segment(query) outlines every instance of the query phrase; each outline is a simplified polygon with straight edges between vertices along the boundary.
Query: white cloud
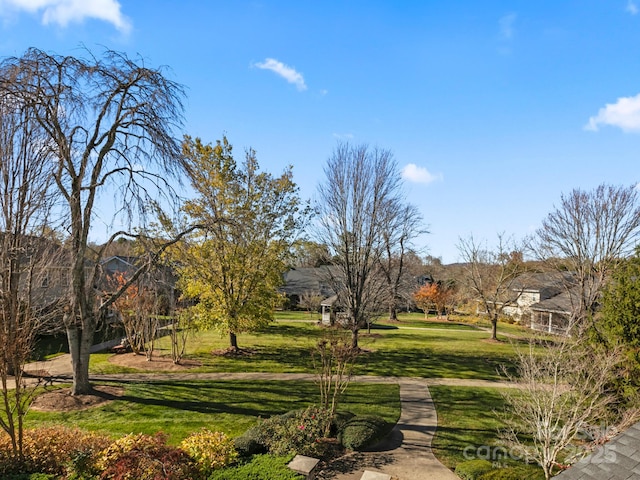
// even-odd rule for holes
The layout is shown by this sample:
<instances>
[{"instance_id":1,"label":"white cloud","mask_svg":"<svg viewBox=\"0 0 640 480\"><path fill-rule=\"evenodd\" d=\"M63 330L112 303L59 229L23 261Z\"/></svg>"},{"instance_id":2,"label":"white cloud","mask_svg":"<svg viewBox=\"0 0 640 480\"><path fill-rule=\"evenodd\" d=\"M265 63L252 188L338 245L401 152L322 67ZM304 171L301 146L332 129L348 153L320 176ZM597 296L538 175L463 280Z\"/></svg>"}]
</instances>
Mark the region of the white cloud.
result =
<instances>
[{"instance_id":1,"label":"white cloud","mask_svg":"<svg viewBox=\"0 0 640 480\"><path fill-rule=\"evenodd\" d=\"M111 23L119 30L125 33L129 33L131 26L130 21L121 13L121 6L118 0L0 0L0 16L10 10L17 11L25 11L32 14L41 15L43 25L56 24L64 28L70 23L75 22L80 23L88 18L101 20Z\"/></svg>"},{"instance_id":2,"label":"white cloud","mask_svg":"<svg viewBox=\"0 0 640 480\"><path fill-rule=\"evenodd\" d=\"M638 14L639 10L637 5L636 4L633 0L628 0L626 8L626 11L630 13L631 15L635 15Z\"/></svg>"},{"instance_id":3,"label":"white cloud","mask_svg":"<svg viewBox=\"0 0 640 480\"><path fill-rule=\"evenodd\" d=\"M517 18L517 14L512 13L502 16L499 21L500 31L500 35L505 39L511 39L513 36L515 31L514 26L515 22Z\"/></svg>"},{"instance_id":4,"label":"white cloud","mask_svg":"<svg viewBox=\"0 0 640 480\"><path fill-rule=\"evenodd\" d=\"M640 93L634 97L622 97L617 99L616 103L611 104L607 104L599 110L597 115L591 117L585 127L586 130L597 131L600 125L608 125L618 127L626 132L640 132Z\"/></svg>"},{"instance_id":5,"label":"white cloud","mask_svg":"<svg viewBox=\"0 0 640 480\"><path fill-rule=\"evenodd\" d=\"M302 74L298 72L294 69L273 58L268 58L263 62L254 63L254 66L258 68L272 71L283 78L288 82L294 84L299 91L303 91L307 89L304 79Z\"/></svg>"},{"instance_id":6,"label":"white cloud","mask_svg":"<svg viewBox=\"0 0 640 480\"><path fill-rule=\"evenodd\" d=\"M342 140L349 140L354 138L354 135L350 133L343 133L345 134L337 133L333 133L334 138Z\"/></svg>"},{"instance_id":7,"label":"white cloud","mask_svg":"<svg viewBox=\"0 0 640 480\"><path fill-rule=\"evenodd\" d=\"M428 184L433 182L437 180L442 180L442 175L440 174L435 175L429 172L426 168L417 166L417 165L412 163L406 165L402 170L401 174L403 179L415 183Z\"/></svg>"}]
</instances>

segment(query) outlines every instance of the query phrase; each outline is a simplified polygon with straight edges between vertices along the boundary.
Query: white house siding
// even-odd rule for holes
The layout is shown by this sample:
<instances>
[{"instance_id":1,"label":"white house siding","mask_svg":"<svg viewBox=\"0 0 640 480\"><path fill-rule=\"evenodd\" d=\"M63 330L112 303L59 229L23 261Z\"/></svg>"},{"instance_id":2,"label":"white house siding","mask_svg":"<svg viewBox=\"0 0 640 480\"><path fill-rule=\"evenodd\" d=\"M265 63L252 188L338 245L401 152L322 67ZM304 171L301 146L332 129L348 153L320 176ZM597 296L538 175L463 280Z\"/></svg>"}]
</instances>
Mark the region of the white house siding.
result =
<instances>
[{"instance_id":1,"label":"white house siding","mask_svg":"<svg viewBox=\"0 0 640 480\"><path fill-rule=\"evenodd\" d=\"M506 315L519 318L528 313L530 306L540 301L540 291L523 291L518 297L515 305L504 306L503 313Z\"/></svg>"}]
</instances>

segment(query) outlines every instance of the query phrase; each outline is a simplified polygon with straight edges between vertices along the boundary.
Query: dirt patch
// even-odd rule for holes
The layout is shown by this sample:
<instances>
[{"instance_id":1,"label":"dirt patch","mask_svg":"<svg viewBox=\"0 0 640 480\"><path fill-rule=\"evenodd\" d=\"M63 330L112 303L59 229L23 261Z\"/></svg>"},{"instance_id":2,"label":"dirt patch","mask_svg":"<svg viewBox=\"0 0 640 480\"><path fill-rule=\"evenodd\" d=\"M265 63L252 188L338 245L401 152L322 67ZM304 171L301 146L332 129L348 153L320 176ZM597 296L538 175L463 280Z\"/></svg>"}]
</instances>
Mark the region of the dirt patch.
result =
<instances>
[{"instance_id":1,"label":"dirt patch","mask_svg":"<svg viewBox=\"0 0 640 480\"><path fill-rule=\"evenodd\" d=\"M124 388L117 386L100 385L94 386L92 394L80 395L70 395L71 390L68 388L54 390L43 393L36 397L31 405L31 409L38 411L57 412L65 411L63 412L83 410L105 404L118 398L124 394Z\"/></svg>"},{"instance_id":2,"label":"dirt patch","mask_svg":"<svg viewBox=\"0 0 640 480\"><path fill-rule=\"evenodd\" d=\"M139 355L132 353L125 354L120 354L109 357L109 362L115 365L149 371L166 371L173 372L182 371L201 366L201 363L193 360L183 359L180 364L175 364L171 358L166 356L153 356L151 361L144 355Z\"/></svg>"}]
</instances>

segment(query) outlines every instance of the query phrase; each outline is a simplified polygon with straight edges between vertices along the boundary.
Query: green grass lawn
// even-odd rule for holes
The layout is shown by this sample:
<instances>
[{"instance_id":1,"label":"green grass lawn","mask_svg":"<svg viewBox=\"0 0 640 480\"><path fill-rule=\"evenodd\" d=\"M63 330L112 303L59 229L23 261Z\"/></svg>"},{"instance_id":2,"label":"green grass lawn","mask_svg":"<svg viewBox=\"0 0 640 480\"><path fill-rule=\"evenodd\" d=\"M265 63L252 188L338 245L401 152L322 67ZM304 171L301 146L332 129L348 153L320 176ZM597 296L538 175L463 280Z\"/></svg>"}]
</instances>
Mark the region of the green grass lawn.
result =
<instances>
[{"instance_id":1,"label":"green grass lawn","mask_svg":"<svg viewBox=\"0 0 640 480\"><path fill-rule=\"evenodd\" d=\"M440 461L453 470L457 463L476 458L465 458L465 450L468 456L474 457L487 446L491 448L499 445L498 430L501 424L494 412L502 409L504 404L500 389L486 388L431 386L429 389L435 404L438 417L438 427L432 444L433 452Z\"/></svg>"},{"instance_id":2,"label":"green grass lawn","mask_svg":"<svg viewBox=\"0 0 640 480\"><path fill-rule=\"evenodd\" d=\"M505 404L501 389L460 387L433 386L429 388L435 404L438 417L438 427L432 443L433 454L444 464L453 470L457 464L468 460L483 459L500 466L512 465L510 466L524 465L517 454L511 455L509 448L501 439L499 433L502 423L498 415L504 408Z\"/></svg>"},{"instance_id":3,"label":"green grass lawn","mask_svg":"<svg viewBox=\"0 0 640 480\"><path fill-rule=\"evenodd\" d=\"M27 418L28 427L46 423L61 423L107 432L115 436L136 432L152 434L158 431L168 433L170 443L177 443L191 432L205 426L236 437L261 418L304 407L317 401L317 386L311 382L293 381L176 381L120 382L125 389L125 396L106 405L76 412L60 413L30 412ZM401 314L398 322L378 321L369 333L361 330L359 343L364 352L358 360L355 373L369 375L497 380L500 365L511 366L514 358L513 342L526 342L531 333L518 325L499 324L499 342L490 341L488 332L468 322L478 320L467 317L446 321L425 320L423 314ZM312 350L326 332L307 312L276 312L277 321L258 332L239 334L239 346L253 353L245 356L231 357L211 354L228 347L228 338L215 331L195 332L188 345L187 358L201 362L201 367L190 369L188 373L225 372L260 372L313 373ZM498 446L497 428L501 425L493 410L502 408L502 397L496 388L430 387L440 420L433 446L434 452L443 463L451 468L465 459L464 451L473 455L483 446ZM397 385L351 383L340 409L359 414L378 414L393 423L400 415L399 390ZM91 355L90 371L94 374L134 373L139 370L111 364L109 353ZM168 338L158 339L156 355L166 355L170 352Z\"/></svg>"},{"instance_id":4,"label":"green grass lawn","mask_svg":"<svg viewBox=\"0 0 640 480\"><path fill-rule=\"evenodd\" d=\"M513 357L512 339L500 336L502 342L492 342L487 339L487 333L470 327L466 329L450 328L405 328L401 325L377 325L368 333L361 331L359 344L366 352L359 358L355 373L368 375L455 378L497 379L500 365L511 364ZM276 321L261 331L238 335L239 347L253 351L251 355L238 357L212 356L212 351L225 349L228 345L227 338L214 331L197 332L188 345L188 358L201 362L203 366L189 371L196 372L262 372L313 373L312 353L314 346L324 333L324 329L312 323L293 321ZM92 355L91 373L107 373L132 372L128 369L109 364L107 354ZM158 340L157 355L169 354L168 338Z\"/></svg>"},{"instance_id":5,"label":"green grass lawn","mask_svg":"<svg viewBox=\"0 0 640 480\"><path fill-rule=\"evenodd\" d=\"M168 435L170 443L177 444L190 433L203 427L224 432L232 436L239 435L256 422L259 417L263 418L308 406L318 401L318 387L312 382L284 381L155 381L143 383L109 383L125 387L124 396L105 405L79 411L54 413L34 411L29 412L27 419L29 427L51 423L60 423L119 436L131 433L153 434L161 430ZM359 414L376 414L393 423L397 422L400 414L399 387L394 384L373 384L351 383L339 409Z\"/></svg>"}]
</instances>

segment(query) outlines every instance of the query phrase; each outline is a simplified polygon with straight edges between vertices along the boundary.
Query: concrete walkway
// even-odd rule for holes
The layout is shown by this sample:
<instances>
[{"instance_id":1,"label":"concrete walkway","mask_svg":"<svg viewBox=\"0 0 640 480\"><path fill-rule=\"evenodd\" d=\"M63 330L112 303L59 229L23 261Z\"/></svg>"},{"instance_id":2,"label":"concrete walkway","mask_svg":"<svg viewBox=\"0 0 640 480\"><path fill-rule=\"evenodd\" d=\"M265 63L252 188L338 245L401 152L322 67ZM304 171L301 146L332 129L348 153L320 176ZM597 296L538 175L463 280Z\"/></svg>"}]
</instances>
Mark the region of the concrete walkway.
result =
<instances>
[{"instance_id":1,"label":"concrete walkway","mask_svg":"<svg viewBox=\"0 0 640 480\"><path fill-rule=\"evenodd\" d=\"M505 387L509 385L501 382L467 379L441 379L355 376L352 381L359 382L384 383L398 383L400 387L401 416L389 437L371 452L355 452L340 459L317 474L317 479L334 480L360 480L365 470L381 472L391 475L394 480L458 480L457 476L437 460L432 451L431 444L437 425L437 414L427 385L442 385L488 387ZM146 373L103 375L92 375L91 380L95 382L106 381L140 382L158 380L300 380L315 381L315 374L266 373L248 372L246 373ZM69 381L71 377L70 355L62 355L50 361L30 364L26 370L45 371L57 381Z\"/></svg>"},{"instance_id":2,"label":"concrete walkway","mask_svg":"<svg viewBox=\"0 0 640 480\"><path fill-rule=\"evenodd\" d=\"M318 474L318 479L347 480L360 480L365 470L387 474L398 480L459 480L459 477L437 460L432 451L431 444L437 425L437 414L425 380L409 378L399 378L398 382L400 386L401 417L388 438L382 443L376 446L373 451L364 453L355 452L340 460L339 469L347 473L333 473L331 466Z\"/></svg>"}]
</instances>

